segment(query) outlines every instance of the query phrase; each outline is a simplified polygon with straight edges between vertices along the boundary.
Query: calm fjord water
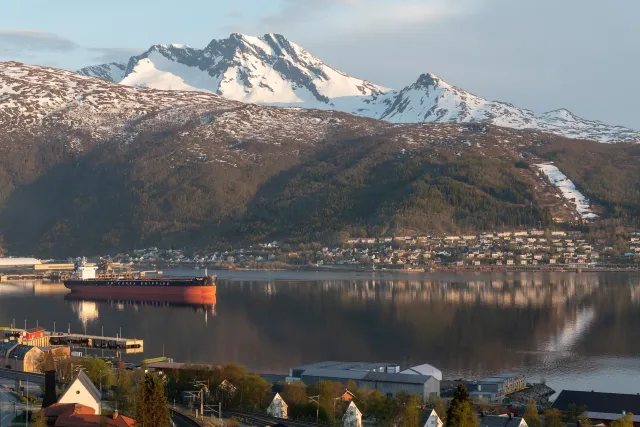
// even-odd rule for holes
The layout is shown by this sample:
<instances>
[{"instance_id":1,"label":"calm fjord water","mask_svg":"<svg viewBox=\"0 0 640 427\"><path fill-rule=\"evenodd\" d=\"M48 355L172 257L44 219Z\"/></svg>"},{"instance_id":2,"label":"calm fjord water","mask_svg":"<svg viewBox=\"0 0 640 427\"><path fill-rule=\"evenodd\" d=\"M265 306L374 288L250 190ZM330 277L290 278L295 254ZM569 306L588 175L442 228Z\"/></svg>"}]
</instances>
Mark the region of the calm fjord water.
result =
<instances>
[{"instance_id":1,"label":"calm fjord water","mask_svg":"<svg viewBox=\"0 0 640 427\"><path fill-rule=\"evenodd\" d=\"M504 371L520 371L531 381L544 379L554 389L577 389L640 393L640 276L626 273L574 273L426 274L279 272L219 272L216 306L197 306L144 302L89 301L70 299L62 285L31 283L0 283L0 326L7 326L14 318L18 325L41 326L66 332L69 322L73 331L100 334L115 336L121 326L124 337L145 339L145 357L160 356L162 352L178 361L214 364L236 361L258 372L285 373L290 367L318 360L396 361L404 366L429 363L441 369L446 378L476 378Z\"/></svg>"}]
</instances>

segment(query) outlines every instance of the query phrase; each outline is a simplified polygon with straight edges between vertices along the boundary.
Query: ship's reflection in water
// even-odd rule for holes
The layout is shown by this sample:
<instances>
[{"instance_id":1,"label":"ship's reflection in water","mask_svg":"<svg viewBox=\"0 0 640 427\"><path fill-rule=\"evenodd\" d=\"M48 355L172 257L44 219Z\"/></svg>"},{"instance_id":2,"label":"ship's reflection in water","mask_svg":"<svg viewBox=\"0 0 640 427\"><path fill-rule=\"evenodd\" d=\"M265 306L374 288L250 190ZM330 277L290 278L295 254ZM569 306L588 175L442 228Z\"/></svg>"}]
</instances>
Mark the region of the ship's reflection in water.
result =
<instances>
[{"instance_id":1,"label":"ship's reflection in water","mask_svg":"<svg viewBox=\"0 0 640 427\"><path fill-rule=\"evenodd\" d=\"M121 327L124 337L145 339L145 358L166 354L176 360L212 364L235 361L259 372L287 372L290 367L319 360L393 361L405 365L432 364L441 369L447 378L474 378L505 371L521 371L531 380L545 378L552 387L640 393L633 379L640 375L640 345L635 332L640 321L640 281L637 275L617 273L550 273L402 275L385 273L222 272L218 275L217 294L220 302L169 301L152 297L143 301L122 300L114 296L98 300L28 290L0 292L0 326L28 316L30 324L50 325L71 323L73 331L85 327L89 333L115 334Z\"/></svg>"},{"instance_id":2,"label":"ship's reflection in water","mask_svg":"<svg viewBox=\"0 0 640 427\"><path fill-rule=\"evenodd\" d=\"M99 320L99 307L102 306L111 308L121 312L127 310L131 310L138 311L142 308L176 308L189 309L194 312L202 314L205 325L208 321L208 317L216 315L216 295L199 298L177 296L158 296L150 295L146 297L133 300L129 299L121 299L114 295L101 298L93 297L89 297L72 293L65 294L65 300L70 301L72 309L86 330L88 324L92 323Z\"/></svg>"}]
</instances>

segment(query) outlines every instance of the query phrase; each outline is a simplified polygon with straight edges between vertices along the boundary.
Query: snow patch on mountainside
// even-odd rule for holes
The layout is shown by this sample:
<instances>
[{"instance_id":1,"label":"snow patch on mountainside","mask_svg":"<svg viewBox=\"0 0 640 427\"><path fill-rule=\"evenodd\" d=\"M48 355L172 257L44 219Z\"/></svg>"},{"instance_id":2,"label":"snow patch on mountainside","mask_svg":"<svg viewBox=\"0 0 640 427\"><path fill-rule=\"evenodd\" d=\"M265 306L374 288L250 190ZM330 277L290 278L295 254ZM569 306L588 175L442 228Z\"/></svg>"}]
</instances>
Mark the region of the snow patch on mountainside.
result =
<instances>
[{"instance_id":1,"label":"snow patch on mountainside","mask_svg":"<svg viewBox=\"0 0 640 427\"><path fill-rule=\"evenodd\" d=\"M593 219L598 217L598 215L592 212L590 206L589 202L583 194L577 190L576 185L554 165L550 164L535 164L547 177L552 185L556 186L561 192L566 200L575 205L576 210L582 219Z\"/></svg>"},{"instance_id":2,"label":"snow patch on mountainside","mask_svg":"<svg viewBox=\"0 0 640 427\"><path fill-rule=\"evenodd\" d=\"M162 90L196 91L215 92L216 90L215 84L210 78L207 73L202 71L197 68L187 66L170 60L154 51L149 57L138 61L133 69L120 83L124 85L136 87L143 87Z\"/></svg>"}]
</instances>

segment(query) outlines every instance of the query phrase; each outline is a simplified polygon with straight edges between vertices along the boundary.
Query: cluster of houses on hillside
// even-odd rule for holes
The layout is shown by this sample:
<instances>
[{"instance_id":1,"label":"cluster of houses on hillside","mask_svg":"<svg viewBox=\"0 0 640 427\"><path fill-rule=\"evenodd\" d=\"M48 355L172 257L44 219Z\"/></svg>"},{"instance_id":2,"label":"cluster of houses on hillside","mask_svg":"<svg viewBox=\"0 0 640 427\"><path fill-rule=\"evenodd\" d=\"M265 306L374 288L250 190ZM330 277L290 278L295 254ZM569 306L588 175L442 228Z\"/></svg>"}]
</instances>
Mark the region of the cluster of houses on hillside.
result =
<instances>
[{"instance_id":1,"label":"cluster of houses on hillside","mask_svg":"<svg viewBox=\"0 0 640 427\"><path fill-rule=\"evenodd\" d=\"M435 268L517 268L534 268L538 266L563 267L631 264L640 259L640 233L627 234L610 238L590 238L577 231L557 231L532 229L474 234L431 236L361 237L348 239L335 247L323 246L318 244L300 245L294 248L290 245L277 242L264 243L241 249L187 256L182 250L165 250L154 248L139 250L118 256L121 261L137 263L154 263L208 265L220 265L255 268L276 262L286 265L347 266L394 269Z\"/></svg>"}]
</instances>

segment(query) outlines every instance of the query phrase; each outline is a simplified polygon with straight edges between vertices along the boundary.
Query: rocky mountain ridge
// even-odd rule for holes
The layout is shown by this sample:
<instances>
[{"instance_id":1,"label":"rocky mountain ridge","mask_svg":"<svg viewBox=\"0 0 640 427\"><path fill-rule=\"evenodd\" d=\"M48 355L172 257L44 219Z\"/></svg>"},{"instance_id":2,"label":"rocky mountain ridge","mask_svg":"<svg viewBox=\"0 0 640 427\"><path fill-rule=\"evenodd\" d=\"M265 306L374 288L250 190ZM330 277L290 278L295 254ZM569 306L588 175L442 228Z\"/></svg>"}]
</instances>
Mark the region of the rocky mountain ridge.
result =
<instances>
[{"instance_id":1,"label":"rocky mountain ridge","mask_svg":"<svg viewBox=\"0 0 640 427\"><path fill-rule=\"evenodd\" d=\"M79 74L103 78L123 85L169 90L210 92L237 101L270 105L335 110L396 123L450 122L457 123L483 122L509 128L540 130L571 138L595 140L601 142L640 142L640 132L620 126L610 126L601 122L582 119L563 109L551 111L540 115L504 102L490 101L449 84L434 74L422 74L413 84L398 90L392 90L349 75L326 64L301 47L279 34L266 34L262 38L233 33L229 38L213 41L202 50L182 45L155 45L142 54L131 58L127 64L108 64L80 69ZM125 68L124 76L118 71Z\"/></svg>"}]
</instances>

